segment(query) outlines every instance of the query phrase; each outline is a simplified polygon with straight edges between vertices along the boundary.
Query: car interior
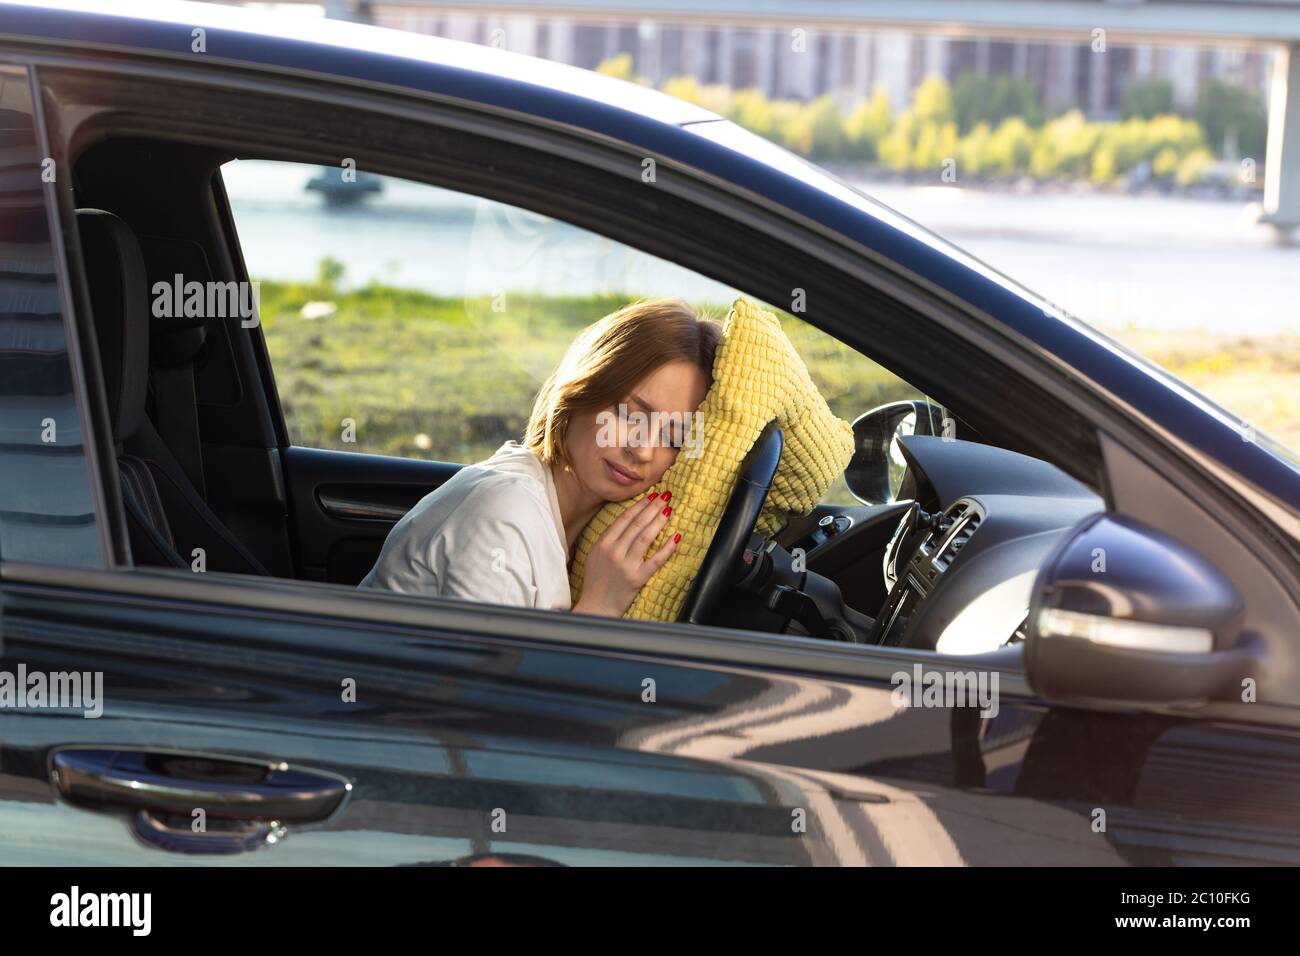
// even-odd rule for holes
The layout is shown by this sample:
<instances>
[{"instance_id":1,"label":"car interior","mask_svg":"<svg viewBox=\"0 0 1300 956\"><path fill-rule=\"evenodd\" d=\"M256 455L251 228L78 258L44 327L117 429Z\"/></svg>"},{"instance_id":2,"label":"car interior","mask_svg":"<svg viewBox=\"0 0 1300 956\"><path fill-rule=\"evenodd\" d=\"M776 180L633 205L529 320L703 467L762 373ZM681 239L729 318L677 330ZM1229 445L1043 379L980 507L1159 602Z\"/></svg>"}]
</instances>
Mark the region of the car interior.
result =
<instances>
[{"instance_id":1,"label":"car interior","mask_svg":"<svg viewBox=\"0 0 1300 956\"><path fill-rule=\"evenodd\" d=\"M147 291L180 275L201 282L228 282L249 275L219 170L234 158L290 158L311 163L311 154L243 149L145 129L141 122L79 134L72 149L77 242L108 406L115 461L134 565L356 585L372 566L393 523L464 464L293 445L287 433L262 332L253 322L154 315ZM1033 575L1062 536L1084 516L1104 509L1095 487L1092 454L1056 457L1070 473L1034 455L1014 436L1057 409L1049 395L1026 405L1024 427L1008 432L993 410L962 400L963 382L935 376L928 359L883 334L872 357L936 398L863 409L854 426L857 451L844 477L858 503L822 505L766 541L749 532L762 497L734 494L681 621L860 643L893 644L957 653L985 653L1022 638ZM761 439L743 466L746 487L767 488L779 456ZM1080 442L1063 415L1034 433L1043 441ZM996 374L972 353L965 370L972 382L988 383ZM474 191L489 196L492 187L480 181ZM690 262L704 273L717 263Z\"/></svg>"}]
</instances>

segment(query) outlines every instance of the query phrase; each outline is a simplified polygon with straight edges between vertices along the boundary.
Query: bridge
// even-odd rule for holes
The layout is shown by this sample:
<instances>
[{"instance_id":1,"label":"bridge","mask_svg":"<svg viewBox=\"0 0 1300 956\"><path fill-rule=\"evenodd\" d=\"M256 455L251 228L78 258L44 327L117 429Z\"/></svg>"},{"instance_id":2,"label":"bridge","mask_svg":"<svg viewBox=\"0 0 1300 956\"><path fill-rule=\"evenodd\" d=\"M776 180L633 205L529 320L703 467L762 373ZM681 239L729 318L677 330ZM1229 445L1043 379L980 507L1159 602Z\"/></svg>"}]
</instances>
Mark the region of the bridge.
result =
<instances>
[{"instance_id":1,"label":"bridge","mask_svg":"<svg viewBox=\"0 0 1300 956\"><path fill-rule=\"evenodd\" d=\"M905 31L923 36L1016 38L1118 46L1143 44L1212 46L1270 50L1273 68L1268 83L1268 130L1261 220L1284 232L1300 226L1300 3L1281 0L954 0L690 0L450 0L321 0L329 17L363 21L386 20L392 12L423 11L505 21L513 18L552 19L640 25L727 25L820 31L855 30Z\"/></svg>"}]
</instances>

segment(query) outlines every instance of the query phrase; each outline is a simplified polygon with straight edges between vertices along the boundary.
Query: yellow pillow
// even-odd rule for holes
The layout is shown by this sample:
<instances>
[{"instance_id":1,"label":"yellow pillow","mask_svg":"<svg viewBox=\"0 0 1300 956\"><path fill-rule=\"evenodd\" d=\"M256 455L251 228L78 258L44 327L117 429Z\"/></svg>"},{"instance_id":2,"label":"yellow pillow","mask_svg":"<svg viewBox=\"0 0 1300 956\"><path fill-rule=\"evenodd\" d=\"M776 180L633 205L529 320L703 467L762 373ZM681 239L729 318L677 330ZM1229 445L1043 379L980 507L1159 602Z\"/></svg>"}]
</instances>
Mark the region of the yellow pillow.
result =
<instances>
[{"instance_id":1,"label":"yellow pillow","mask_svg":"<svg viewBox=\"0 0 1300 956\"><path fill-rule=\"evenodd\" d=\"M702 430L699 455L690 458L683 451L656 487L673 491L672 516L648 553L654 553L670 535L678 531L684 536L674 555L641 590L624 617L646 620L676 621L721 520L743 460L765 426L775 418L784 432L784 447L775 478L756 526L766 536L780 530L789 514L810 512L849 463L855 445L850 424L833 415L775 316L742 298L735 302L726 321L713 368L713 384L698 409ZM576 605L582 588L584 562L595 542L623 510L638 498L605 505L581 535L569 577L573 601Z\"/></svg>"}]
</instances>

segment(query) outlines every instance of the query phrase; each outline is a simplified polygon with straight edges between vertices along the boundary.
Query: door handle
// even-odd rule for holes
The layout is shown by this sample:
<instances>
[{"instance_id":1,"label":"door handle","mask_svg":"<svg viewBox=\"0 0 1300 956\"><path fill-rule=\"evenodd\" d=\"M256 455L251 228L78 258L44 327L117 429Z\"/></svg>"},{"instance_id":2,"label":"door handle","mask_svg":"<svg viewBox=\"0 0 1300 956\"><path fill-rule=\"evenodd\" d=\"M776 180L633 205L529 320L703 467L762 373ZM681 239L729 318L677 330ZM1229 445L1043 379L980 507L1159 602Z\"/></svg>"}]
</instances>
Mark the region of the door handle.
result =
<instances>
[{"instance_id":1,"label":"door handle","mask_svg":"<svg viewBox=\"0 0 1300 956\"><path fill-rule=\"evenodd\" d=\"M341 807L351 790L351 783L337 775L275 763L203 753L148 750L62 748L50 754L51 783L66 801L89 809L133 811L132 831L142 841L164 849L189 853L233 853L275 844L286 834L285 825L325 821Z\"/></svg>"},{"instance_id":2,"label":"door handle","mask_svg":"<svg viewBox=\"0 0 1300 956\"><path fill-rule=\"evenodd\" d=\"M392 522L398 521L411 509L403 506L369 501L358 498L334 494L318 493L318 500L323 510L332 517Z\"/></svg>"}]
</instances>

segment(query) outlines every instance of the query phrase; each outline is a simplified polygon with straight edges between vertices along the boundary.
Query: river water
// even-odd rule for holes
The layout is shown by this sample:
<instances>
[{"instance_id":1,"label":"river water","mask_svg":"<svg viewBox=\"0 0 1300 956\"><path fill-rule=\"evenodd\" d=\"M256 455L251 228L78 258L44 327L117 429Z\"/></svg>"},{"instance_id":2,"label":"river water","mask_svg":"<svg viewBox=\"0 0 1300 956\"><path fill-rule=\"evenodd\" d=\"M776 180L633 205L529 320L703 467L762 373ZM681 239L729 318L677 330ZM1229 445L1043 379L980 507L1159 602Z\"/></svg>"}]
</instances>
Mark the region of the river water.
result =
<instances>
[{"instance_id":1,"label":"river water","mask_svg":"<svg viewBox=\"0 0 1300 956\"><path fill-rule=\"evenodd\" d=\"M856 186L1084 319L1111 328L1202 329L1214 332L1267 333L1300 330L1300 247L1278 245L1267 228L1252 224L1247 204L1180 197L1016 192L858 181ZM446 295L489 295L504 285L560 294L621 293L675 295L725 304L734 291L667 263L636 254L572 227L423 185L386 179L384 191L351 208L331 208L305 186L317 168L260 162L235 162L225 166L225 176L250 271L259 278L310 279L325 255L345 263L347 284L360 284L372 278Z\"/></svg>"},{"instance_id":2,"label":"river water","mask_svg":"<svg viewBox=\"0 0 1300 956\"><path fill-rule=\"evenodd\" d=\"M1255 224L1248 203L1172 196L1089 193L1019 193L960 188L859 182L855 185L1087 321L1114 328L1199 329L1223 333L1271 333L1300 331L1300 247L1277 244L1271 228Z\"/></svg>"}]
</instances>

